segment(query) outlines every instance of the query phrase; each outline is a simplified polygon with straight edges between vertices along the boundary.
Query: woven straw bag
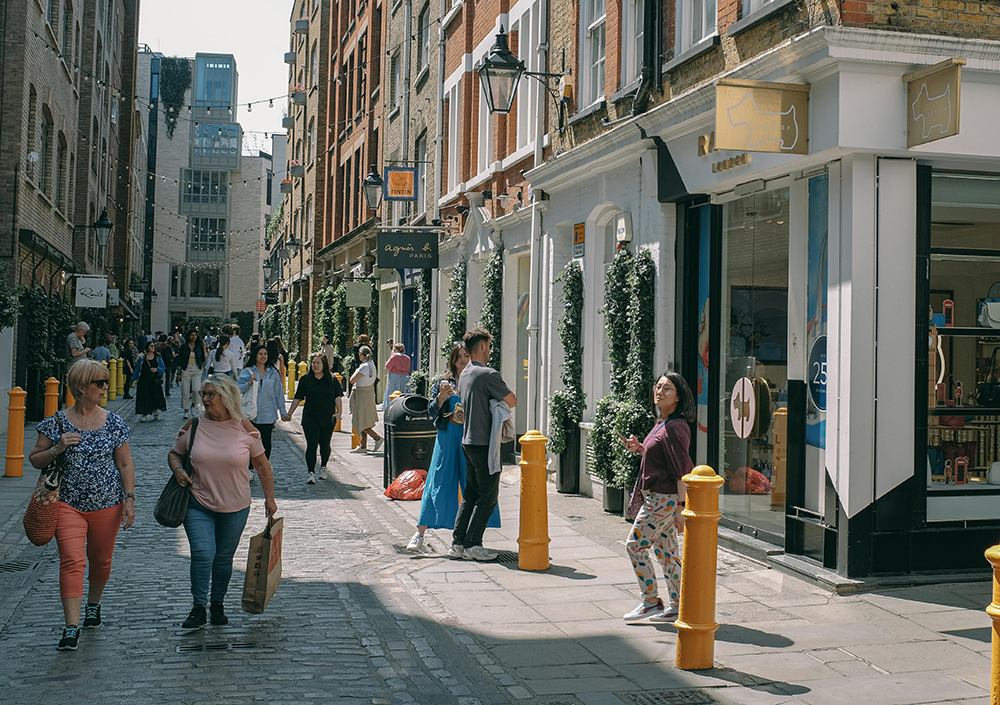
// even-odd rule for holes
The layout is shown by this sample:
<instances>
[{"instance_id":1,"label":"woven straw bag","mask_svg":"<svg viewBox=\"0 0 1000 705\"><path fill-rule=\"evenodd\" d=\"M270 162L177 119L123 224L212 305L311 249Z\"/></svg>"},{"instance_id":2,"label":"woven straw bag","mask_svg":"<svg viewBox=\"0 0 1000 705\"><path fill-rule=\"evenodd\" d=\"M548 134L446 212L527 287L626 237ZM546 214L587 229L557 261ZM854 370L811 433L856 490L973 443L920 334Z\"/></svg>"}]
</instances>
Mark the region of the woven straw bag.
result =
<instances>
[{"instance_id":1,"label":"woven straw bag","mask_svg":"<svg viewBox=\"0 0 1000 705\"><path fill-rule=\"evenodd\" d=\"M55 456L52 461L42 472L23 518L23 523L27 537L34 545L41 546L46 545L54 537L58 521L58 503L65 462L65 452ZM61 421L57 414L56 419L61 435L65 432Z\"/></svg>"}]
</instances>

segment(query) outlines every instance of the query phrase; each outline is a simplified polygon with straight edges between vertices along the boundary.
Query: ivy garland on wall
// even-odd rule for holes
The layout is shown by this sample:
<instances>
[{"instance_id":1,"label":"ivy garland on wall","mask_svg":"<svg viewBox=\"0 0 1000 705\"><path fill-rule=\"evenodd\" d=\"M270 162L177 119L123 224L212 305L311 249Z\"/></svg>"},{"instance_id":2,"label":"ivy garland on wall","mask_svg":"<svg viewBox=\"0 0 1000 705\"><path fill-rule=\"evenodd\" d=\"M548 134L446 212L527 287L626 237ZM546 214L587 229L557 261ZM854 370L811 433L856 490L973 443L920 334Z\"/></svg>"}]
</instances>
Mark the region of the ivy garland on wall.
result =
<instances>
[{"instance_id":1,"label":"ivy garland on wall","mask_svg":"<svg viewBox=\"0 0 1000 705\"><path fill-rule=\"evenodd\" d=\"M342 283L335 291L333 310L333 344L338 354L345 355L349 350L349 346L350 324L348 310L346 303L346 286Z\"/></svg>"},{"instance_id":2,"label":"ivy garland on wall","mask_svg":"<svg viewBox=\"0 0 1000 705\"><path fill-rule=\"evenodd\" d=\"M281 224L283 218L284 204L284 200L282 200L272 215L267 225L265 232L265 248L269 250L272 242Z\"/></svg>"},{"instance_id":3,"label":"ivy garland on wall","mask_svg":"<svg viewBox=\"0 0 1000 705\"><path fill-rule=\"evenodd\" d=\"M180 57L165 57L160 60L159 89L160 99L163 104L166 117L165 127L168 138L172 139L184 100L184 95L191 85L191 69L188 59Z\"/></svg>"},{"instance_id":4,"label":"ivy garland on wall","mask_svg":"<svg viewBox=\"0 0 1000 705\"><path fill-rule=\"evenodd\" d=\"M501 369L502 344L504 252L504 246L501 244L494 249L485 268L481 282L485 294L485 298L482 311L482 324L493 336L489 367L497 370Z\"/></svg>"},{"instance_id":5,"label":"ivy garland on wall","mask_svg":"<svg viewBox=\"0 0 1000 705\"><path fill-rule=\"evenodd\" d=\"M644 249L636 258L623 249L617 253L606 279L604 312L612 370L611 393L595 404L594 427L591 437L594 448L594 468L597 475L611 486L622 488L631 487L637 475L641 456L627 452L617 436L644 438L655 422L650 412L650 400L653 381L652 365L655 346L654 318L656 269L651 254Z\"/></svg>"},{"instance_id":6,"label":"ivy garland on wall","mask_svg":"<svg viewBox=\"0 0 1000 705\"><path fill-rule=\"evenodd\" d=\"M8 263L0 263L0 330L14 326L16 323L19 312L19 304L17 287L10 285L8 281Z\"/></svg>"},{"instance_id":7,"label":"ivy garland on wall","mask_svg":"<svg viewBox=\"0 0 1000 705\"><path fill-rule=\"evenodd\" d=\"M425 375L429 375L431 352L430 348L432 291L432 270L424 268L421 272L421 277L417 294L418 298L418 309L414 316L419 317L420 345L420 362L419 369L423 371Z\"/></svg>"},{"instance_id":8,"label":"ivy garland on wall","mask_svg":"<svg viewBox=\"0 0 1000 705\"><path fill-rule=\"evenodd\" d=\"M372 344L373 356L376 362L381 359L387 359L388 355L383 358L380 356L378 343L379 339L378 321L379 313L379 294L375 290L372 297L372 302L367 311L366 320L367 326Z\"/></svg>"},{"instance_id":9,"label":"ivy garland on wall","mask_svg":"<svg viewBox=\"0 0 1000 705\"><path fill-rule=\"evenodd\" d=\"M322 343L322 336L327 335L332 345L335 339L333 334L334 324L333 320L335 300L335 291L330 285L318 290L315 301L313 347L318 350Z\"/></svg>"},{"instance_id":10,"label":"ivy garland on wall","mask_svg":"<svg viewBox=\"0 0 1000 705\"><path fill-rule=\"evenodd\" d=\"M302 342L303 302L300 297L290 309L290 333L292 337L292 346L289 350L290 354L300 361L304 360L307 352L302 350Z\"/></svg>"},{"instance_id":11,"label":"ivy garland on wall","mask_svg":"<svg viewBox=\"0 0 1000 705\"><path fill-rule=\"evenodd\" d=\"M466 329L467 310L466 305L467 275L467 263L463 260L459 260L453 270L451 286L448 299L448 312L446 317L447 337L441 344L441 354L446 360L450 353L454 342L463 339Z\"/></svg>"},{"instance_id":12,"label":"ivy garland on wall","mask_svg":"<svg viewBox=\"0 0 1000 705\"><path fill-rule=\"evenodd\" d=\"M20 306L27 312L31 312L26 317L27 328L25 361L28 368L43 374L51 373L54 360L50 334L49 297L41 287L23 288L20 297ZM63 335L64 343L71 331L67 330ZM94 335L92 330L88 335Z\"/></svg>"},{"instance_id":13,"label":"ivy garland on wall","mask_svg":"<svg viewBox=\"0 0 1000 705\"><path fill-rule=\"evenodd\" d=\"M564 302L563 315L558 327L558 331L565 355L561 377L562 388L553 394L550 405L549 451L557 455L565 452L569 431L582 420L587 399L582 388L583 358L582 327L584 283L582 270L578 260L571 260L555 280L563 283L562 298Z\"/></svg>"}]
</instances>

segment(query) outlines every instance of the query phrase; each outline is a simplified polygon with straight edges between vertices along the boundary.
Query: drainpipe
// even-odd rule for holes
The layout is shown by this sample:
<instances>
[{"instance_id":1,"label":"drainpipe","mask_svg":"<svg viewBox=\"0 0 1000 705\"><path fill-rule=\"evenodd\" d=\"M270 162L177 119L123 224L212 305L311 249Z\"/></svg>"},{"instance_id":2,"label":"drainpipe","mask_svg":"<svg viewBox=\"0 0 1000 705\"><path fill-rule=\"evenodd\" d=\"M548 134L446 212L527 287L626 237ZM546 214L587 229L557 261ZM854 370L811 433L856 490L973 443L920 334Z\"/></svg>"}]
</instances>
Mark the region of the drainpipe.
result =
<instances>
[{"instance_id":1,"label":"drainpipe","mask_svg":"<svg viewBox=\"0 0 1000 705\"><path fill-rule=\"evenodd\" d=\"M530 238L530 251L528 343L527 426L529 430L539 428L541 415L538 408L538 402L541 383L539 345L539 300L540 284L539 280L541 269L539 260L541 251L540 242L542 227L542 215L537 197L533 199ZM536 80L536 119L534 161L535 168L541 165L543 156L544 102L546 95L544 86L540 80ZM537 48L538 70L544 71L546 66L547 39L546 34L547 0L540 0L539 28L541 29Z\"/></svg>"},{"instance_id":2,"label":"drainpipe","mask_svg":"<svg viewBox=\"0 0 1000 705\"><path fill-rule=\"evenodd\" d=\"M402 135L401 158L404 162L408 157L409 122L411 61L412 6L411 0L406 0L404 11L404 29L403 56L403 83L401 112L402 122Z\"/></svg>"},{"instance_id":3,"label":"drainpipe","mask_svg":"<svg viewBox=\"0 0 1000 705\"><path fill-rule=\"evenodd\" d=\"M424 316L425 324L430 326L429 344L430 348L429 361L430 373L435 373L435 351L439 349L438 340L438 302L434 292L440 291L440 281L438 269L433 269L431 273L431 309L428 316ZM445 29L441 24L439 28L438 53L438 74L436 124L440 130L443 123L443 109L444 93L443 88L445 65ZM443 160L443 135L439 133L435 140L434 167L434 183L431 192L433 196L433 219L440 219L440 197L442 164ZM440 16L444 17L447 13L449 8L449 0L442 0Z\"/></svg>"}]
</instances>

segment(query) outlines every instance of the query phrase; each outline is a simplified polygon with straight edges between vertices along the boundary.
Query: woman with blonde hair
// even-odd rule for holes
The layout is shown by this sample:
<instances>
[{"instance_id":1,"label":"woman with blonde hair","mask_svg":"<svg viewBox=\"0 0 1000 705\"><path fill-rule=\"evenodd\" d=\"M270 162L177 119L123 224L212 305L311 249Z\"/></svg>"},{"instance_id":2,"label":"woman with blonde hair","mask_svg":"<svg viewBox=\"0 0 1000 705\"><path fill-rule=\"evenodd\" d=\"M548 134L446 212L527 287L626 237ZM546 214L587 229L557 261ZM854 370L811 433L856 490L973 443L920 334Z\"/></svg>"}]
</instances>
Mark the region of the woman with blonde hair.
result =
<instances>
[{"instance_id":1,"label":"woman with blonde hair","mask_svg":"<svg viewBox=\"0 0 1000 705\"><path fill-rule=\"evenodd\" d=\"M352 425L359 434L361 439L361 445L351 453L367 453L367 438L371 437L374 441L374 446L372 452L377 452L382 444L383 439L374 431L374 427L379 421L375 398L375 386L377 379L374 365L371 360L372 350L367 345L363 345L359 350L360 365L351 376L350 382L353 387L350 398L352 419Z\"/></svg>"},{"instance_id":2,"label":"woman with blonde hair","mask_svg":"<svg viewBox=\"0 0 1000 705\"><path fill-rule=\"evenodd\" d=\"M134 522L135 474L128 441L132 431L121 417L98 406L107 391L110 379L108 370L99 362L83 358L71 365L67 374L68 387L76 399L76 405L45 419L36 426L39 436L28 458L34 468L44 469L60 454L65 453L64 475L60 486L56 538L60 559L60 589L66 625L57 648L61 650L77 650L80 633L79 622L83 590L85 564L90 561L88 598L83 626L87 628L102 626L101 598L110 575L114 547L119 527L127 529Z\"/></svg>"},{"instance_id":3,"label":"woman with blonde hair","mask_svg":"<svg viewBox=\"0 0 1000 705\"><path fill-rule=\"evenodd\" d=\"M248 518L251 503L249 466L251 462L258 475L265 497L265 512L271 518L277 510L274 494L272 470L257 430L242 414L240 393L236 383L228 374L212 374L203 385L201 394L204 412L200 419L189 420L180 430L175 445L168 455L169 465L179 485L192 487L184 525L191 551L190 577L193 608L181 626L186 629L201 628L206 622L206 603L210 602L210 618L213 625L228 624L223 603L233 571L233 558ZM184 471L184 457L189 454L194 477Z\"/></svg>"}]
</instances>

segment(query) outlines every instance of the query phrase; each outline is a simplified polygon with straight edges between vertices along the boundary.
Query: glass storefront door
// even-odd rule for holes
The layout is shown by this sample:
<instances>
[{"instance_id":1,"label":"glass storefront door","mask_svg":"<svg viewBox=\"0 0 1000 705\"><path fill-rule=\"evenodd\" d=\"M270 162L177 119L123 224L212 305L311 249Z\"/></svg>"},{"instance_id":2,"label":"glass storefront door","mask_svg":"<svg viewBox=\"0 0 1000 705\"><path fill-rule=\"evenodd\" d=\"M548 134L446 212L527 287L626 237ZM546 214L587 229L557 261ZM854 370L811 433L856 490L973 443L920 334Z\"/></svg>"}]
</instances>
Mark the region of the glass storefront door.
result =
<instances>
[{"instance_id":1,"label":"glass storefront door","mask_svg":"<svg viewBox=\"0 0 1000 705\"><path fill-rule=\"evenodd\" d=\"M726 481L720 499L722 513L731 520L746 527L746 533L764 532L779 541L784 533L784 492L772 493L775 476L775 410L787 405L789 233L789 193L788 188L758 193L723 206L721 323L720 327L721 385L719 392L719 466Z\"/></svg>"}]
</instances>

